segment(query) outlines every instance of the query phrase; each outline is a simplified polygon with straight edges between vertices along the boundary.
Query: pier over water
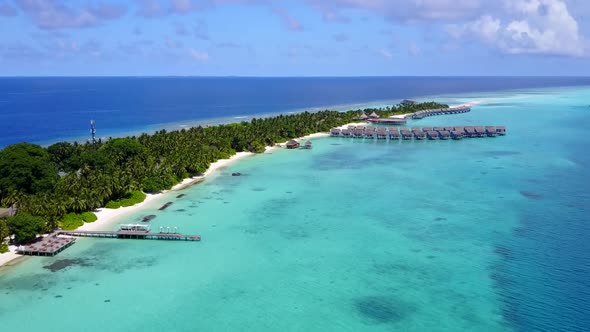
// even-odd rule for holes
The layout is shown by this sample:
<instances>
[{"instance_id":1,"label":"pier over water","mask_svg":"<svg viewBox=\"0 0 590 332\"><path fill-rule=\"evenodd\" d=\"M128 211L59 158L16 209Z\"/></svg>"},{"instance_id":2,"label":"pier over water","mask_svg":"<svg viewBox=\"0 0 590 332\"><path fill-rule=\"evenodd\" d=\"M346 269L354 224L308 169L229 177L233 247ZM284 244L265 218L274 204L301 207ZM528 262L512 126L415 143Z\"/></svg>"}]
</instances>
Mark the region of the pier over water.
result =
<instances>
[{"instance_id":1,"label":"pier over water","mask_svg":"<svg viewBox=\"0 0 590 332\"><path fill-rule=\"evenodd\" d=\"M22 255L37 256L54 256L75 243L77 237L111 238L124 239L159 240L201 241L201 235L187 235L176 232L162 231L156 233L151 231L149 225L133 224L120 225L119 230L115 231L90 231L74 230L70 231L62 230L58 230L46 236L31 244L24 246L19 246L16 252Z\"/></svg>"}]
</instances>

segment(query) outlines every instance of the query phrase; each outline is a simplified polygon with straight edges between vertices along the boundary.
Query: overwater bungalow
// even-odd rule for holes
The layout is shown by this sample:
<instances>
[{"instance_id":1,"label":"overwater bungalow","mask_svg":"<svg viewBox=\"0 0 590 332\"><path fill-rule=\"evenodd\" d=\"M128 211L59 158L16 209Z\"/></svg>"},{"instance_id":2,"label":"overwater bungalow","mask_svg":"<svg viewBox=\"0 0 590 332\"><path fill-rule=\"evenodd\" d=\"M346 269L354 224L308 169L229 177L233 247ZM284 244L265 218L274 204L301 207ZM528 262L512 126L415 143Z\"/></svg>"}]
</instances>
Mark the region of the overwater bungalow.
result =
<instances>
[{"instance_id":1,"label":"overwater bungalow","mask_svg":"<svg viewBox=\"0 0 590 332\"><path fill-rule=\"evenodd\" d=\"M299 147L300 147L300 143L295 140L290 140L290 141L286 143L287 150L288 149L295 149Z\"/></svg>"},{"instance_id":2,"label":"overwater bungalow","mask_svg":"<svg viewBox=\"0 0 590 332\"><path fill-rule=\"evenodd\" d=\"M346 127L350 130L352 130L356 129L356 126L355 125L349 125Z\"/></svg>"},{"instance_id":3,"label":"overwater bungalow","mask_svg":"<svg viewBox=\"0 0 590 332\"><path fill-rule=\"evenodd\" d=\"M407 128L403 128L399 130L401 131L400 132L402 139L407 140L411 140L412 138L412 134Z\"/></svg>"},{"instance_id":4,"label":"overwater bungalow","mask_svg":"<svg viewBox=\"0 0 590 332\"><path fill-rule=\"evenodd\" d=\"M378 128L377 129L377 139L386 139L388 135L387 136L387 132L386 128L382 127Z\"/></svg>"},{"instance_id":5,"label":"overwater bungalow","mask_svg":"<svg viewBox=\"0 0 590 332\"><path fill-rule=\"evenodd\" d=\"M426 136L424 132L418 128L412 128L412 133L415 139L420 140L422 140L426 138Z\"/></svg>"},{"instance_id":6,"label":"overwater bungalow","mask_svg":"<svg viewBox=\"0 0 590 332\"><path fill-rule=\"evenodd\" d=\"M465 137L465 132L464 131L454 130L452 131L451 132L451 138L455 140L459 140Z\"/></svg>"},{"instance_id":7,"label":"overwater bungalow","mask_svg":"<svg viewBox=\"0 0 590 332\"><path fill-rule=\"evenodd\" d=\"M430 140L438 140L440 136L439 137L439 132L431 130L426 132L427 138Z\"/></svg>"},{"instance_id":8,"label":"overwater bungalow","mask_svg":"<svg viewBox=\"0 0 590 332\"><path fill-rule=\"evenodd\" d=\"M351 132L353 132L349 129L342 129L341 132L341 136L348 137L352 136L351 135Z\"/></svg>"},{"instance_id":9,"label":"overwater bungalow","mask_svg":"<svg viewBox=\"0 0 590 332\"><path fill-rule=\"evenodd\" d=\"M303 146L300 148L305 149L311 149L312 147L312 142L309 140L307 140Z\"/></svg>"},{"instance_id":10,"label":"overwater bungalow","mask_svg":"<svg viewBox=\"0 0 590 332\"><path fill-rule=\"evenodd\" d=\"M356 138L362 138L364 135L364 130L360 129L357 127L358 128L354 130L352 134L353 137Z\"/></svg>"},{"instance_id":11,"label":"overwater bungalow","mask_svg":"<svg viewBox=\"0 0 590 332\"><path fill-rule=\"evenodd\" d=\"M477 136L477 134L474 128L475 127L469 126L465 127L464 126L465 136L468 137L472 138Z\"/></svg>"},{"instance_id":12,"label":"overwater bungalow","mask_svg":"<svg viewBox=\"0 0 590 332\"><path fill-rule=\"evenodd\" d=\"M476 137L484 137L486 135L485 128L482 126L475 126L474 129L476 133Z\"/></svg>"},{"instance_id":13,"label":"overwater bungalow","mask_svg":"<svg viewBox=\"0 0 590 332\"><path fill-rule=\"evenodd\" d=\"M433 127L433 130L439 132L444 130L444 128L442 127Z\"/></svg>"},{"instance_id":14,"label":"overwater bungalow","mask_svg":"<svg viewBox=\"0 0 590 332\"><path fill-rule=\"evenodd\" d=\"M452 127L444 127L443 130L446 131L450 132L454 130L454 128Z\"/></svg>"},{"instance_id":15,"label":"overwater bungalow","mask_svg":"<svg viewBox=\"0 0 590 332\"><path fill-rule=\"evenodd\" d=\"M367 127L365 131L365 138L367 138L372 139L376 137L376 129L373 127Z\"/></svg>"},{"instance_id":16,"label":"overwater bungalow","mask_svg":"<svg viewBox=\"0 0 590 332\"><path fill-rule=\"evenodd\" d=\"M447 140L449 139L451 135L449 131L445 130L443 130L438 132L439 134L440 139L443 140Z\"/></svg>"},{"instance_id":17,"label":"overwater bungalow","mask_svg":"<svg viewBox=\"0 0 590 332\"><path fill-rule=\"evenodd\" d=\"M399 139L400 136L398 128L394 127L390 127L388 131L389 133L389 138L392 139Z\"/></svg>"},{"instance_id":18,"label":"overwater bungalow","mask_svg":"<svg viewBox=\"0 0 590 332\"><path fill-rule=\"evenodd\" d=\"M455 131L464 132L464 128L466 127L460 126L456 127L453 127L452 131Z\"/></svg>"},{"instance_id":19,"label":"overwater bungalow","mask_svg":"<svg viewBox=\"0 0 590 332\"><path fill-rule=\"evenodd\" d=\"M423 127L422 129L424 132L431 131L434 129L431 127Z\"/></svg>"},{"instance_id":20,"label":"overwater bungalow","mask_svg":"<svg viewBox=\"0 0 590 332\"><path fill-rule=\"evenodd\" d=\"M506 128L503 126L497 126L496 129L496 133L501 136L507 135L506 134Z\"/></svg>"},{"instance_id":21,"label":"overwater bungalow","mask_svg":"<svg viewBox=\"0 0 590 332\"><path fill-rule=\"evenodd\" d=\"M488 137L495 137L497 135L496 130L497 129L493 126L486 126L485 129L486 133Z\"/></svg>"},{"instance_id":22,"label":"overwater bungalow","mask_svg":"<svg viewBox=\"0 0 590 332\"><path fill-rule=\"evenodd\" d=\"M330 131L330 136L340 136L342 131L341 129L337 128L332 128Z\"/></svg>"}]
</instances>

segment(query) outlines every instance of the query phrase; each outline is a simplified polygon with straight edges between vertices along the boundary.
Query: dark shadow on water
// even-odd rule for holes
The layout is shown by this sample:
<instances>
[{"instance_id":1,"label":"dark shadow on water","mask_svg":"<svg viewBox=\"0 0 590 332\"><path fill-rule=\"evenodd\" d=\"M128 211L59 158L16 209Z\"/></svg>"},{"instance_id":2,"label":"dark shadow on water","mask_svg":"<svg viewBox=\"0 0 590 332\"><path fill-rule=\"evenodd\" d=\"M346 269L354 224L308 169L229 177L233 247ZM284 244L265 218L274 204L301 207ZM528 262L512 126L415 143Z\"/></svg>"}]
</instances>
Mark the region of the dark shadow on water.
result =
<instances>
[{"instance_id":1,"label":"dark shadow on water","mask_svg":"<svg viewBox=\"0 0 590 332\"><path fill-rule=\"evenodd\" d=\"M544 197L540 194L534 192L526 191L520 191L520 194L525 197L531 199L535 200L539 200L540 199Z\"/></svg>"},{"instance_id":2,"label":"dark shadow on water","mask_svg":"<svg viewBox=\"0 0 590 332\"><path fill-rule=\"evenodd\" d=\"M60 259L55 261L50 264L44 266L42 267L51 271L51 272L55 272L74 266L79 266L86 267L93 266L94 264L90 262L90 260L82 258L76 258L74 259Z\"/></svg>"},{"instance_id":3,"label":"dark shadow on water","mask_svg":"<svg viewBox=\"0 0 590 332\"><path fill-rule=\"evenodd\" d=\"M382 324L397 323L409 317L414 311L408 304L390 297L382 296L364 296L366 297L361 297L354 300L354 307L357 313L362 317L371 320L372 322Z\"/></svg>"}]
</instances>

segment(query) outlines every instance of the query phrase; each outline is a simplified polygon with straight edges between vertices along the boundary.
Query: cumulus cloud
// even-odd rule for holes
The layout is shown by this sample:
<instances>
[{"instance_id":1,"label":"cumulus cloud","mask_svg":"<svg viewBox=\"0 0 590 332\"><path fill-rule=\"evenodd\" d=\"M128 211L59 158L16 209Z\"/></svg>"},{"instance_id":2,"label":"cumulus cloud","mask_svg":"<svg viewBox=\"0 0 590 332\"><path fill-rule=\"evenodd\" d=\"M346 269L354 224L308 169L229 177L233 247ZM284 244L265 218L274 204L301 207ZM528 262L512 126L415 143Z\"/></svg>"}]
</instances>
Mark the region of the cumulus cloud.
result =
<instances>
[{"instance_id":1,"label":"cumulus cloud","mask_svg":"<svg viewBox=\"0 0 590 332\"><path fill-rule=\"evenodd\" d=\"M390 20L401 21L430 20L450 20L472 16L487 3L481 0L305 0L309 5L320 10L324 16L325 21L330 21L345 22L349 19L342 15L340 11L348 9L365 10L386 18Z\"/></svg>"},{"instance_id":2,"label":"cumulus cloud","mask_svg":"<svg viewBox=\"0 0 590 332\"><path fill-rule=\"evenodd\" d=\"M513 54L544 54L568 56L581 56L588 55L588 43L581 34L576 20L570 13L566 4L563 0L505 0L505 8L508 13L512 13L512 17L504 21L489 15L484 15L477 19L460 25L451 25L447 27L447 32L453 37L460 40L465 39L476 40L497 48L506 53Z\"/></svg>"},{"instance_id":3,"label":"cumulus cloud","mask_svg":"<svg viewBox=\"0 0 590 332\"><path fill-rule=\"evenodd\" d=\"M284 9L276 8L272 10L274 14L279 17L290 31L303 31L303 25L298 21L287 11Z\"/></svg>"},{"instance_id":4,"label":"cumulus cloud","mask_svg":"<svg viewBox=\"0 0 590 332\"><path fill-rule=\"evenodd\" d=\"M103 21L117 18L125 14L126 8L119 5L101 2L79 7L66 6L67 2L58 0L53 1L35 0L16 0L15 2L19 9L29 16L37 27L44 29L83 28L101 24Z\"/></svg>"},{"instance_id":5,"label":"cumulus cloud","mask_svg":"<svg viewBox=\"0 0 590 332\"><path fill-rule=\"evenodd\" d=\"M199 51L194 49L190 49L189 52L190 57L199 62L207 62L209 59L209 55L208 53Z\"/></svg>"},{"instance_id":6,"label":"cumulus cloud","mask_svg":"<svg viewBox=\"0 0 590 332\"><path fill-rule=\"evenodd\" d=\"M393 58L393 54L389 51L385 49L380 49L378 52L379 55L388 60L392 59Z\"/></svg>"}]
</instances>

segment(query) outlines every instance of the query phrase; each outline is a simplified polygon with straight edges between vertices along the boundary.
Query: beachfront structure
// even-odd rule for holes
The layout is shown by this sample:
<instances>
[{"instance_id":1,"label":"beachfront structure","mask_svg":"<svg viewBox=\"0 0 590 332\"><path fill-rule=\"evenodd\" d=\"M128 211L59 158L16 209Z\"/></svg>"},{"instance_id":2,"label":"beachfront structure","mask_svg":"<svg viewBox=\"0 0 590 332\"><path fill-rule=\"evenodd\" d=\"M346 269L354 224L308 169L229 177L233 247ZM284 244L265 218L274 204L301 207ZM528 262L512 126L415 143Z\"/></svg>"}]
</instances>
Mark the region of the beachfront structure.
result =
<instances>
[{"instance_id":1,"label":"beachfront structure","mask_svg":"<svg viewBox=\"0 0 590 332\"><path fill-rule=\"evenodd\" d=\"M151 228L149 224L123 224L119 225L119 230L122 231L142 232L148 232L152 229Z\"/></svg>"},{"instance_id":2,"label":"beachfront structure","mask_svg":"<svg viewBox=\"0 0 590 332\"><path fill-rule=\"evenodd\" d=\"M441 131L438 132L438 133L441 140L447 140L449 139L451 135L449 131L443 130Z\"/></svg>"},{"instance_id":3,"label":"beachfront structure","mask_svg":"<svg viewBox=\"0 0 590 332\"><path fill-rule=\"evenodd\" d=\"M5 217L13 216L16 214L17 210L16 205L12 205L11 207L7 208L0 208L0 218Z\"/></svg>"},{"instance_id":4,"label":"beachfront structure","mask_svg":"<svg viewBox=\"0 0 590 332\"><path fill-rule=\"evenodd\" d=\"M464 131L454 130L452 131L451 132L451 138L455 140L459 140L463 138L464 138L465 135Z\"/></svg>"},{"instance_id":5,"label":"beachfront structure","mask_svg":"<svg viewBox=\"0 0 590 332\"><path fill-rule=\"evenodd\" d=\"M497 135L496 130L497 129L493 126L486 126L485 129L486 133L488 137L495 137Z\"/></svg>"},{"instance_id":6,"label":"beachfront structure","mask_svg":"<svg viewBox=\"0 0 590 332\"><path fill-rule=\"evenodd\" d=\"M425 131L428 139L431 140L438 140L440 138L439 133L439 132L431 130L429 131Z\"/></svg>"},{"instance_id":7,"label":"beachfront structure","mask_svg":"<svg viewBox=\"0 0 590 332\"><path fill-rule=\"evenodd\" d=\"M459 140L466 137L494 137L497 135L505 134L505 126L500 126L496 127L492 126L457 126L453 127L449 126L445 127L409 127L391 127L387 128L378 126L374 127L370 126L358 126L353 130L345 129L341 130L339 135L336 135L337 131L331 131L331 136L336 136L360 138L385 140L386 139L399 139L400 137L405 140L422 140L426 139L431 140L446 140L451 139Z\"/></svg>"},{"instance_id":8,"label":"beachfront structure","mask_svg":"<svg viewBox=\"0 0 590 332\"><path fill-rule=\"evenodd\" d=\"M373 119L377 119L381 117L377 114L376 113L374 110L369 116L369 118Z\"/></svg>"},{"instance_id":9,"label":"beachfront structure","mask_svg":"<svg viewBox=\"0 0 590 332\"><path fill-rule=\"evenodd\" d=\"M474 129L476 133L476 137L484 137L486 133L485 134L485 130L483 126L475 126Z\"/></svg>"},{"instance_id":10,"label":"beachfront structure","mask_svg":"<svg viewBox=\"0 0 590 332\"><path fill-rule=\"evenodd\" d=\"M391 139L398 139L400 138L399 129L396 127L390 127L388 131L390 140Z\"/></svg>"},{"instance_id":11,"label":"beachfront structure","mask_svg":"<svg viewBox=\"0 0 590 332\"><path fill-rule=\"evenodd\" d=\"M304 149L311 149L312 147L312 142L308 140L309 141L306 141L304 145L301 147Z\"/></svg>"},{"instance_id":12,"label":"beachfront structure","mask_svg":"<svg viewBox=\"0 0 590 332\"><path fill-rule=\"evenodd\" d=\"M332 128L330 131L330 136L340 136L342 131L341 129L337 128Z\"/></svg>"},{"instance_id":13,"label":"beachfront structure","mask_svg":"<svg viewBox=\"0 0 590 332\"><path fill-rule=\"evenodd\" d=\"M417 104L417 102L413 100L412 100L405 99L400 102L400 105L408 106L412 106Z\"/></svg>"},{"instance_id":14,"label":"beachfront structure","mask_svg":"<svg viewBox=\"0 0 590 332\"><path fill-rule=\"evenodd\" d=\"M295 149L299 147L300 145L300 143L295 140L290 140L290 141L286 143L287 150L288 149Z\"/></svg>"},{"instance_id":15,"label":"beachfront structure","mask_svg":"<svg viewBox=\"0 0 590 332\"><path fill-rule=\"evenodd\" d=\"M373 118L366 120L369 122L373 124L390 125L403 125L407 123L407 120L398 118Z\"/></svg>"}]
</instances>

